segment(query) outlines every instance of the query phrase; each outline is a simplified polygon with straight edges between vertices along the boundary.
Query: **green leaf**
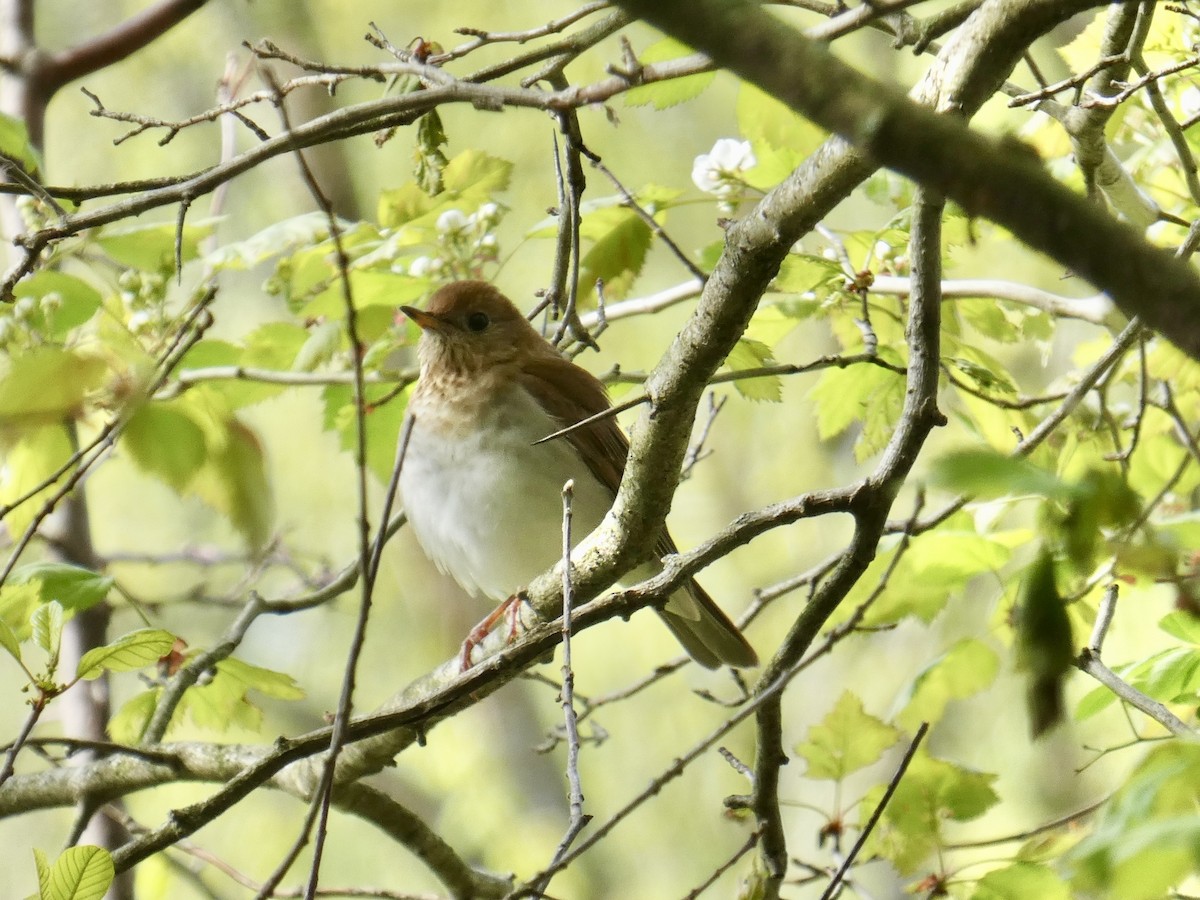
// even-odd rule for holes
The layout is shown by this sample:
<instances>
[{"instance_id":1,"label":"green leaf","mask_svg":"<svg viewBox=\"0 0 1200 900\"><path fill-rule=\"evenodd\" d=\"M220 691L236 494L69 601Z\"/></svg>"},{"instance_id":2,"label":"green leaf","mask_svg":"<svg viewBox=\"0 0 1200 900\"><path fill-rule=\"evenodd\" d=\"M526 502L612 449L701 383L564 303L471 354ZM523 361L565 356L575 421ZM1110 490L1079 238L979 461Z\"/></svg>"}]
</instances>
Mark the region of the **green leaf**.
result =
<instances>
[{"instance_id":1,"label":"green leaf","mask_svg":"<svg viewBox=\"0 0 1200 900\"><path fill-rule=\"evenodd\" d=\"M1200 866L1200 816L1196 815L1196 805L1200 800L1200 746L1190 742L1174 741L1156 746L1142 760L1104 808L1091 833L1066 855L1065 860L1073 869L1072 883L1079 895L1140 898L1161 897Z\"/></svg>"},{"instance_id":2,"label":"green leaf","mask_svg":"<svg viewBox=\"0 0 1200 900\"><path fill-rule=\"evenodd\" d=\"M215 664L217 671L242 684L245 690L256 690L268 696L286 700L297 700L305 698L305 691L290 675L254 665L233 657L229 657Z\"/></svg>"},{"instance_id":3,"label":"green leaf","mask_svg":"<svg viewBox=\"0 0 1200 900\"><path fill-rule=\"evenodd\" d=\"M367 410L365 418L367 445L367 464L371 472L385 485L389 480L395 460L397 442L407 403L407 392L397 397L390 397L394 390L390 385L368 385L366 391ZM338 434L342 451L352 452L356 442L355 408L353 400L353 388L349 385L333 385L325 388L323 394L325 409L324 428ZM381 398L387 398L387 402L375 404Z\"/></svg>"},{"instance_id":4,"label":"green leaf","mask_svg":"<svg viewBox=\"0 0 1200 900\"><path fill-rule=\"evenodd\" d=\"M442 172L445 191L460 199L467 199L482 202L490 198L492 194L505 190L509 185L514 166L512 162L488 154L479 150L469 149L453 157Z\"/></svg>"},{"instance_id":5,"label":"green leaf","mask_svg":"<svg viewBox=\"0 0 1200 900\"><path fill-rule=\"evenodd\" d=\"M26 174L37 176L42 167L40 155L31 142L26 124L23 120L6 113L0 113L0 154L17 163Z\"/></svg>"},{"instance_id":6,"label":"green leaf","mask_svg":"<svg viewBox=\"0 0 1200 900\"><path fill-rule=\"evenodd\" d=\"M717 74L713 71L635 86L624 94L625 105L634 106L650 105L660 110L694 99L712 83ZM666 38L647 47L639 56L638 60L643 65L672 60L688 56L695 52L692 48L671 38Z\"/></svg>"},{"instance_id":7,"label":"green leaf","mask_svg":"<svg viewBox=\"0 0 1200 900\"><path fill-rule=\"evenodd\" d=\"M215 268L240 270L249 269L275 256L285 254L306 246L310 246L326 239L329 232L328 218L323 212L310 212L274 223L247 239L222 246L206 256L206 262Z\"/></svg>"},{"instance_id":8,"label":"green leaf","mask_svg":"<svg viewBox=\"0 0 1200 900\"><path fill-rule=\"evenodd\" d=\"M227 733L232 725L254 731L261 727L263 711L249 698L252 690L280 699L295 700L304 697L304 692L290 676L259 667L231 657L216 663L214 676L209 683L190 688L185 694L176 715L188 717L197 727L220 733Z\"/></svg>"},{"instance_id":9,"label":"green leaf","mask_svg":"<svg viewBox=\"0 0 1200 900\"><path fill-rule=\"evenodd\" d=\"M17 283L12 293L16 298L31 297L42 302L47 296L56 295L60 303L49 315L41 304L32 322L36 329L58 339L64 338L69 330L89 320L99 308L102 300L100 292L90 284L82 279L56 270L44 269Z\"/></svg>"},{"instance_id":10,"label":"green leaf","mask_svg":"<svg viewBox=\"0 0 1200 900\"><path fill-rule=\"evenodd\" d=\"M185 490L205 461L206 451L204 432L186 411L186 405L176 401L151 401L138 408L130 418L121 438L121 444L140 468L161 479L178 492Z\"/></svg>"},{"instance_id":11,"label":"green leaf","mask_svg":"<svg viewBox=\"0 0 1200 900\"><path fill-rule=\"evenodd\" d=\"M1052 870L1046 866L1025 862L1019 862L990 872L977 883L976 889L970 900L1028 900L1033 897L1042 900L1070 900L1071 894L1068 884Z\"/></svg>"},{"instance_id":12,"label":"green leaf","mask_svg":"<svg viewBox=\"0 0 1200 900\"><path fill-rule=\"evenodd\" d=\"M204 500L225 515L253 549L261 549L269 541L273 520L273 505L262 448L253 432L236 418L231 416L214 418L208 436L208 457L191 484L191 488Z\"/></svg>"},{"instance_id":13,"label":"green leaf","mask_svg":"<svg viewBox=\"0 0 1200 900\"><path fill-rule=\"evenodd\" d=\"M904 392L904 377L875 365L863 364L840 369L833 368L825 371L808 395L817 405L818 434L824 440L837 436L858 422L862 427L855 444L855 459L861 462L885 446L893 431L903 406ZM882 349L880 355L895 363L894 354Z\"/></svg>"},{"instance_id":14,"label":"green leaf","mask_svg":"<svg viewBox=\"0 0 1200 900\"><path fill-rule=\"evenodd\" d=\"M63 606L54 600L41 605L35 609L31 619L31 629L34 643L48 653L50 660L50 670L56 669L61 641L64 618Z\"/></svg>"},{"instance_id":15,"label":"green leaf","mask_svg":"<svg viewBox=\"0 0 1200 900\"><path fill-rule=\"evenodd\" d=\"M0 426L28 423L52 424L76 416L82 408L87 394L101 385L107 370L105 363L99 358L44 345L19 354L0 356Z\"/></svg>"},{"instance_id":16,"label":"green leaf","mask_svg":"<svg viewBox=\"0 0 1200 900\"><path fill-rule=\"evenodd\" d=\"M114 880L115 870L110 854L102 848L91 846L74 846L66 849L49 869L48 877L41 890L40 900L101 900ZM41 862L39 862L39 882L41 882L40 872Z\"/></svg>"},{"instance_id":17,"label":"green leaf","mask_svg":"<svg viewBox=\"0 0 1200 900\"><path fill-rule=\"evenodd\" d=\"M752 143L759 164L747 175L747 181L757 187L766 188L780 181L822 142L825 136L820 130L780 101L753 85L743 81L739 86L736 110L739 133Z\"/></svg>"},{"instance_id":18,"label":"green leaf","mask_svg":"<svg viewBox=\"0 0 1200 900\"><path fill-rule=\"evenodd\" d=\"M1189 611L1178 610L1168 614L1161 619L1158 624L1159 628L1170 635L1193 645L1200 646L1200 617Z\"/></svg>"},{"instance_id":19,"label":"green leaf","mask_svg":"<svg viewBox=\"0 0 1200 900\"><path fill-rule=\"evenodd\" d=\"M1069 490L1059 479L1024 458L1005 455L989 449L966 449L945 454L931 465L930 482L951 491L989 499L1013 495L1034 494L1052 498L1066 496Z\"/></svg>"},{"instance_id":20,"label":"green leaf","mask_svg":"<svg viewBox=\"0 0 1200 900\"><path fill-rule=\"evenodd\" d=\"M41 601L40 596L40 582L18 585L10 583L0 586L0 619L19 641L26 639L30 636L31 630L30 622L34 611Z\"/></svg>"},{"instance_id":21,"label":"green leaf","mask_svg":"<svg viewBox=\"0 0 1200 900\"><path fill-rule=\"evenodd\" d=\"M885 750L894 745L901 735L898 730L865 712L858 697L847 691L843 693L829 714L818 724L809 729L807 741L796 748L796 753L807 760L806 776L815 779L841 780L846 776L878 761Z\"/></svg>"},{"instance_id":22,"label":"green leaf","mask_svg":"<svg viewBox=\"0 0 1200 900\"><path fill-rule=\"evenodd\" d=\"M16 661L21 662L22 658L18 639L16 634L3 617L0 617L0 647L9 653Z\"/></svg>"},{"instance_id":23,"label":"green leaf","mask_svg":"<svg viewBox=\"0 0 1200 900\"><path fill-rule=\"evenodd\" d=\"M882 815L879 827L870 839L868 845L891 861L902 874L911 874L942 842L942 824L945 820L966 821L977 818L997 803L998 798L991 786L996 779L995 775L970 770L947 761L929 757L922 747L914 757ZM860 820L864 822L878 804L884 788L880 786L867 793L860 805Z\"/></svg>"},{"instance_id":24,"label":"green leaf","mask_svg":"<svg viewBox=\"0 0 1200 900\"><path fill-rule=\"evenodd\" d=\"M73 447L68 430L64 425L56 423L22 430L14 443L6 447L2 444L3 436L0 429L0 449L4 449L3 458L4 463L0 468L0 505L12 504L29 495L23 503L8 511L3 517L4 526L13 540L26 531L54 490L54 485L42 487L73 455Z\"/></svg>"},{"instance_id":25,"label":"green leaf","mask_svg":"<svg viewBox=\"0 0 1200 900\"><path fill-rule=\"evenodd\" d=\"M759 340L743 337L736 344L726 359L725 364L731 371L738 372L770 366L775 363L770 347ZM736 380L733 384L740 394L748 399L780 402L782 395L782 381L777 375Z\"/></svg>"},{"instance_id":26,"label":"green leaf","mask_svg":"<svg viewBox=\"0 0 1200 900\"><path fill-rule=\"evenodd\" d=\"M175 639L171 633L158 629L141 629L125 635L106 645L89 650L79 661L76 674L77 678L88 680L98 677L103 671L125 672L137 670L156 663L172 649Z\"/></svg>"},{"instance_id":27,"label":"green leaf","mask_svg":"<svg viewBox=\"0 0 1200 900\"><path fill-rule=\"evenodd\" d=\"M906 729L915 730L921 722L935 723L941 719L948 703L953 700L966 698L987 688L992 684L999 669L999 656L989 647L977 639L967 638L957 642L944 654L928 666L916 677L910 690L910 699L896 720Z\"/></svg>"},{"instance_id":28,"label":"green leaf","mask_svg":"<svg viewBox=\"0 0 1200 900\"><path fill-rule=\"evenodd\" d=\"M585 214L581 222L581 236L594 241L582 260L582 270L580 278L581 296L588 297L594 296L594 284L598 278L605 282L605 298L619 299L626 296L636 276L641 272L653 236L650 227L632 210L619 207L605 207Z\"/></svg>"},{"instance_id":29,"label":"green leaf","mask_svg":"<svg viewBox=\"0 0 1200 900\"><path fill-rule=\"evenodd\" d=\"M215 221L187 224L181 229L174 223L124 225L105 228L97 239L99 246L114 260L126 267L146 271L174 271L175 265L177 238L180 244L182 262L186 263L198 257L200 243L213 233Z\"/></svg>"},{"instance_id":30,"label":"green leaf","mask_svg":"<svg viewBox=\"0 0 1200 900\"><path fill-rule=\"evenodd\" d=\"M45 853L39 849L34 848L33 852L39 885L39 898L45 897L50 885L50 876L51 866Z\"/></svg>"},{"instance_id":31,"label":"green leaf","mask_svg":"<svg viewBox=\"0 0 1200 900\"><path fill-rule=\"evenodd\" d=\"M36 584L38 603L58 602L67 613L77 613L92 607L106 598L114 583L112 577L99 574L83 567L62 563L47 562L28 565L15 570L9 580L9 585Z\"/></svg>"},{"instance_id":32,"label":"green leaf","mask_svg":"<svg viewBox=\"0 0 1200 900\"><path fill-rule=\"evenodd\" d=\"M396 273L386 270L364 269L352 269L349 274L353 300L356 310L382 306L392 311L397 305L413 303L429 292L435 283L430 280ZM326 317L340 321L345 318L346 308L342 284L335 282L312 298L300 311L304 318Z\"/></svg>"},{"instance_id":33,"label":"green leaf","mask_svg":"<svg viewBox=\"0 0 1200 900\"><path fill-rule=\"evenodd\" d=\"M790 253L783 260L770 289L777 292L802 294L835 284L840 285L846 278L838 262L816 254Z\"/></svg>"},{"instance_id":34,"label":"green leaf","mask_svg":"<svg viewBox=\"0 0 1200 900\"><path fill-rule=\"evenodd\" d=\"M112 740L118 744L131 745L139 744L144 737L146 728L156 708L161 692L160 688L153 688L136 694L122 705L118 712L112 716L107 726L108 733Z\"/></svg>"}]
</instances>

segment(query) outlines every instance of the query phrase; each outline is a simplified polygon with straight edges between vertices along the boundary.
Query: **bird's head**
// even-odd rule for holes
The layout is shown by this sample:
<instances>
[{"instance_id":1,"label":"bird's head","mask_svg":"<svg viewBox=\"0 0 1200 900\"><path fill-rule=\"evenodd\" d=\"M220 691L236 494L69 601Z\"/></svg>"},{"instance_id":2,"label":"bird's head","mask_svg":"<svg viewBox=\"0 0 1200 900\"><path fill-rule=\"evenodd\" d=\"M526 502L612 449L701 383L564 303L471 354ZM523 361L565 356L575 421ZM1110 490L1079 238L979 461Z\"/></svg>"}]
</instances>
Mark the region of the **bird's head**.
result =
<instances>
[{"instance_id":1,"label":"bird's head","mask_svg":"<svg viewBox=\"0 0 1200 900\"><path fill-rule=\"evenodd\" d=\"M439 288L431 297L424 311L407 305L399 309L422 329L418 351L422 371L444 367L466 374L482 371L494 366L519 361L523 354L542 356L551 351L549 346L510 300L489 283L469 280L452 283Z\"/></svg>"}]
</instances>

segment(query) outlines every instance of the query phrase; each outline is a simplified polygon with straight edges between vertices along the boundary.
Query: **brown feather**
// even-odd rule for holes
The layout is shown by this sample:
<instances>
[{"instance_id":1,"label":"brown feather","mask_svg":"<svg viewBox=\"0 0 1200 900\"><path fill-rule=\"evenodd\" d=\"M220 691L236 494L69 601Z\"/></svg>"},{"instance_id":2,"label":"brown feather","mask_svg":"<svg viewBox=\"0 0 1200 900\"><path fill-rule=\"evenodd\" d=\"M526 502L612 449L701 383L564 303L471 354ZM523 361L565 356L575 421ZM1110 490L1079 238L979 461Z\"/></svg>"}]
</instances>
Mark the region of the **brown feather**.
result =
<instances>
[{"instance_id":1,"label":"brown feather","mask_svg":"<svg viewBox=\"0 0 1200 900\"><path fill-rule=\"evenodd\" d=\"M665 623L691 656L707 668L715 668L723 663L741 667L757 665L757 656L735 625L695 580L691 578L685 588L672 597L659 613ZM520 383L563 428L605 411L610 405L604 385L590 373L561 357L547 355L525 362L519 377ZM614 415L570 432L558 439L569 441L580 455L590 471L615 497L628 457L628 442ZM665 527L655 545L655 555L660 558L677 553L676 546Z\"/></svg>"},{"instance_id":2,"label":"brown feather","mask_svg":"<svg viewBox=\"0 0 1200 900\"><path fill-rule=\"evenodd\" d=\"M515 371L518 382L564 429L611 408L603 383L559 354L494 286L480 281L463 281L444 286L432 295L425 311L401 307L425 332L420 348L423 376L418 392L429 390L431 369L458 383L477 384L486 372ZM756 654L736 627L693 578L670 598L659 614L689 654L705 667L714 668L723 663L738 667L757 665ZM616 498L630 447L614 416L609 416L555 439L568 441L600 484ZM665 527L655 543L654 554L658 558L678 552ZM637 570L645 578L658 569L647 566Z\"/></svg>"}]
</instances>

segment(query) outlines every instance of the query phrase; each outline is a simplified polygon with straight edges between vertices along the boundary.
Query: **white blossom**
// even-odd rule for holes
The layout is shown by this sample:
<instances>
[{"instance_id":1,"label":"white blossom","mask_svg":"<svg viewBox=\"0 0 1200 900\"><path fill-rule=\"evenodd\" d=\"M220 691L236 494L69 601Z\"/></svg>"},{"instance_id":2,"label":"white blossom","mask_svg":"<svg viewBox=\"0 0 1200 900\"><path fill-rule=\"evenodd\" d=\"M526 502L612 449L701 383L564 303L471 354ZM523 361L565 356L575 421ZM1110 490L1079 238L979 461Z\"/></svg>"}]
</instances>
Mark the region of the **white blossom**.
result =
<instances>
[{"instance_id":1,"label":"white blossom","mask_svg":"<svg viewBox=\"0 0 1200 900\"><path fill-rule=\"evenodd\" d=\"M436 222L437 231L442 234L451 235L460 233L468 227L470 223L466 215L460 210L453 208L447 210L440 215Z\"/></svg>"},{"instance_id":2,"label":"white blossom","mask_svg":"<svg viewBox=\"0 0 1200 900\"><path fill-rule=\"evenodd\" d=\"M433 269L433 260L427 256L420 256L413 260L408 269L410 275L417 278L425 277L431 273Z\"/></svg>"},{"instance_id":3,"label":"white blossom","mask_svg":"<svg viewBox=\"0 0 1200 900\"><path fill-rule=\"evenodd\" d=\"M701 191L723 198L741 191L741 174L758 164L749 142L726 138L716 140L710 153L697 156L694 161L691 179Z\"/></svg>"}]
</instances>

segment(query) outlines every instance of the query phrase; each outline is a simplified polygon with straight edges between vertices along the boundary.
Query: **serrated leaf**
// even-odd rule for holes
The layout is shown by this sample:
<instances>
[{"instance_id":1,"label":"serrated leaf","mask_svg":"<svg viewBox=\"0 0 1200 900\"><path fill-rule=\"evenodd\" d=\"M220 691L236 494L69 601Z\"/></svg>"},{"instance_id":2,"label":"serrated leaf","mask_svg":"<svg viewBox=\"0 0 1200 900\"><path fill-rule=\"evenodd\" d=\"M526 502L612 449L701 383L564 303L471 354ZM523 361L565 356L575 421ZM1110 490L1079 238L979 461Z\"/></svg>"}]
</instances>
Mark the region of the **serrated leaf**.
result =
<instances>
[{"instance_id":1,"label":"serrated leaf","mask_svg":"<svg viewBox=\"0 0 1200 900\"><path fill-rule=\"evenodd\" d=\"M770 289L777 292L803 294L834 283L840 284L846 280L839 263L816 254L790 253L782 260L778 273L771 283Z\"/></svg>"},{"instance_id":2,"label":"serrated leaf","mask_svg":"<svg viewBox=\"0 0 1200 900\"><path fill-rule=\"evenodd\" d=\"M592 240L592 245L581 261L582 271L580 278L581 295L593 296L596 279L605 281L605 298L620 299L627 294L636 276L641 272L652 238L651 228L632 210L618 207L608 207L586 214L581 223L581 235Z\"/></svg>"},{"instance_id":3,"label":"serrated leaf","mask_svg":"<svg viewBox=\"0 0 1200 900\"><path fill-rule=\"evenodd\" d=\"M887 444L902 409L904 397L904 377L877 366L866 364L826 370L808 395L817 405L818 434L823 440L837 436L857 423L862 426L855 444L855 459L861 462ZM881 357L895 357L891 353L881 350Z\"/></svg>"},{"instance_id":4,"label":"serrated leaf","mask_svg":"<svg viewBox=\"0 0 1200 900\"><path fill-rule=\"evenodd\" d=\"M629 106L640 106L651 105L660 111L695 98L712 83L717 73L713 71L635 86L624 94L624 102ZM662 62L689 56L696 51L673 38L666 38L647 47L638 57L639 63L646 64Z\"/></svg>"},{"instance_id":5,"label":"serrated leaf","mask_svg":"<svg viewBox=\"0 0 1200 900\"><path fill-rule=\"evenodd\" d=\"M64 617L62 604L52 601L41 605L35 609L31 618L31 630L33 639L36 645L40 647L49 655L51 662L50 669L56 668L61 640Z\"/></svg>"},{"instance_id":6,"label":"serrated leaf","mask_svg":"<svg viewBox=\"0 0 1200 900\"><path fill-rule=\"evenodd\" d=\"M959 641L917 675L910 690L910 698L896 720L905 728L915 730L921 722L935 723L941 719L949 702L971 696L990 686L999 670L999 658L995 651L979 640L969 638Z\"/></svg>"},{"instance_id":7,"label":"serrated leaf","mask_svg":"<svg viewBox=\"0 0 1200 900\"><path fill-rule=\"evenodd\" d=\"M121 437L121 444L137 465L145 471L159 478L179 492L185 490L204 462L206 455L204 432L185 410L187 406L171 401L152 401L139 407L130 418Z\"/></svg>"},{"instance_id":8,"label":"serrated leaf","mask_svg":"<svg viewBox=\"0 0 1200 900\"><path fill-rule=\"evenodd\" d=\"M125 635L106 645L87 651L78 663L76 678L88 680L98 677L103 671L134 671L155 663L172 649L175 639L171 633L158 629L141 629Z\"/></svg>"},{"instance_id":9,"label":"serrated leaf","mask_svg":"<svg viewBox=\"0 0 1200 900\"><path fill-rule=\"evenodd\" d=\"M15 355L0 356L0 425L37 424L57 423L78 414L88 393L100 386L108 368L100 358L44 345Z\"/></svg>"},{"instance_id":10,"label":"serrated leaf","mask_svg":"<svg viewBox=\"0 0 1200 900\"><path fill-rule=\"evenodd\" d=\"M229 657L216 664L216 669L228 677L241 683L246 690L256 690L264 694L278 699L291 700L303 699L305 695L303 688L288 674L257 666L233 657Z\"/></svg>"},{"instance_id":11,"label":"serrated leaf","mask_svg":"<svg viewBox=\"0 0 1200 900\"><path fill-rule=\"evenodd\" d=\"M99 574L83 567L62 563L45 562L27 565L15 570L9 580L9 584L13 586L27 584L36 585L39 603L55 601L61 604L66 612L75 613L88 609L106 598L113 585L112 577Z\"/></svg>"},{"instance_id":12,"label":"serrated leaf","mask_svg":"<svg viewBox=\"0 0 1200 900\"><path fill-rule=\"evenodd\" d=\"M733 373L770 366L775 362L770 347L758 340L744 337L739 339L726 359L725 364ZM782 396L782 381L779 376L767 376L735 380L734 385L738 392L748 399L760 401L779 402Z\"/></svg>"},{"instance_id":13,"label":"serrated leaf","mask_svg":"<svg viewBox=\"0 0 1200 900\"><path fill-rule=\"evenodd\" d=\"M231 657L216 664L213 678L206 684L191 688L186 692L176 715L185 716L198 728L224 733L234 726L256 731L262 724L262 710L249 698L250 691L254 690L279 699L294 700L303 698L304 692L290 676L259 667Z\"/></svg>"},{"instance_id":14,"label":"serrated leaf","mask_svg":"<svg viewBox=\"0 0 1200 900\"><path fill-rule=\"evenodd\" d=\"M971 770L944 760L931 757L922 749L916 753L882 815L880 828L872 835L869 845L889 859L903 875L911 873L942 843L941 831L944 820L966 821L977 818L997 803L999 799L991 787L996 775ZM860 806L863 822L878 803L883 790L881 786L867 794Z\"/></svg>"},{"instance_id":15,"label":"serrated leaf","mask_svg":"<svg viewBox=\"0 0 1200 900\"><path fill-rule=\"evenodd\" d=\"M833 708L820 723L810 727L807 740L796 748L796 753L807 760L806 776L815 779L841 780L847 775L872 764L879 760L885 750L894 745L901 735L898 730L865 712L859 698L847 691L842 694Z\"/></svg>"},{"instance_id":16,"label":"serrated leaf","mask_svg":"<svg viewBox=\"0 0 1200 900\"><path fill-rule=\"evenodd\" d=\"M122 705L118 712L111 717L107 726L108 734L115 743L127 745L135 745L141 742L151 718L156 708L160 694L160 689L155 688L136 694Z\"/></svg>"},{"instance_id":17,"label":"serrated leaf","mask_svg":"<svg viewBox=\"0 0 1200 900\"><path fill-rule=\"evenodd\" d=\"M101 900L115 878L115 870L110 854L102 848L91 846L76 846L65 849L49 870L48 881L41 894L41 900Z\"/></svg>"}]
</instances>

